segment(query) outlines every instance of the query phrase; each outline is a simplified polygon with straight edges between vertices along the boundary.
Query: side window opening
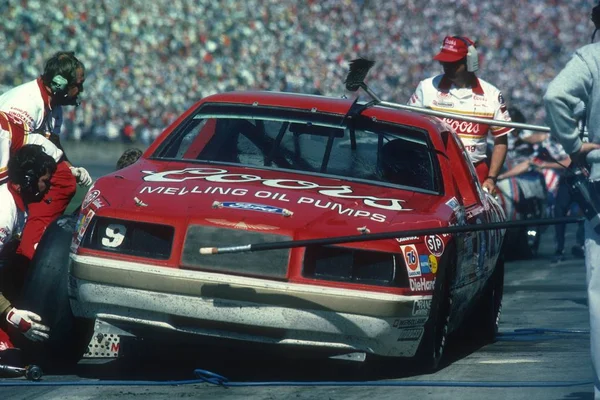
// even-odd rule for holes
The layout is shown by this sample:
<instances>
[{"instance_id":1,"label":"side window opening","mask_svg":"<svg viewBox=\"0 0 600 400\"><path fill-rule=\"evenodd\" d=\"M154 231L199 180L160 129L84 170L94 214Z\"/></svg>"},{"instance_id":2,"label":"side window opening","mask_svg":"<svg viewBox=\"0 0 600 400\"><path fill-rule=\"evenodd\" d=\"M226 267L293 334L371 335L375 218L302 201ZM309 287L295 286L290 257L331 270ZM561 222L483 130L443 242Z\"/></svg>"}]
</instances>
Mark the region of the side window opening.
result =
<instances>
[{"instance_id":1,"label":"side window opening","mask_svg":"<svg viewBox=\"0 0 600 400\"><path fill-rule=\"evenodd\" d=\"M459 138L447 131L442 134L446 145L446 149L450 157L450 161L452 172L463 198L463 203L466 208L480 202L480 197L478 194L478 179L473 166Z\"/></svg>"}]
</instances>

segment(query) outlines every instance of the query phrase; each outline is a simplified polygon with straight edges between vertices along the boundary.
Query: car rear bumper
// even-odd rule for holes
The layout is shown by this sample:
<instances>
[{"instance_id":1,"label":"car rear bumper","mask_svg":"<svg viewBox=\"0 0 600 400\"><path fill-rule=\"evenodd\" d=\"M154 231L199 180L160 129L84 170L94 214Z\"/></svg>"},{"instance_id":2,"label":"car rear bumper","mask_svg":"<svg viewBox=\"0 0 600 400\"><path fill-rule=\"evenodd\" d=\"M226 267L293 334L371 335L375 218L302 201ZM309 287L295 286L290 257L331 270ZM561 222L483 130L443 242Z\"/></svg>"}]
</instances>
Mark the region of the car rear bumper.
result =
<instances>
[{"instance_id":1,"label":"car rear bumper","mask_svg":"<svg viewBox=\"0 0 600 400\"><path fill-rule=\"evenodd\" d=\"M75 316L86 318L100 318L116 325L136 326L140 330L155 328L216 338L261 343L303 346L340 351L357 351L385 356L408 357L414 355L423 333L423 328L427 315L415 308L418 301L429 300L432 296L406 296L273 281L220 274L174 269L86 256L71 255L69 295Z\"/></svg>"}]
</instances>

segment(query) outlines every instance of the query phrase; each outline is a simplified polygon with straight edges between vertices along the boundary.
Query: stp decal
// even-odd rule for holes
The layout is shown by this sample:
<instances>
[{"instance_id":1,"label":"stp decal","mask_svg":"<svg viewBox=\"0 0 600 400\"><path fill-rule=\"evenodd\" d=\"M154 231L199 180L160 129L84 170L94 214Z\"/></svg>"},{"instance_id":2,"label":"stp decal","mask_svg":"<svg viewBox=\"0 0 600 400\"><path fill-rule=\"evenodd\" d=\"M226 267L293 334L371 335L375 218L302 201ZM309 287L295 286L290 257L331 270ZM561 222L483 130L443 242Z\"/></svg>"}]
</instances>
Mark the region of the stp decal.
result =
<instances>
[{"instance_id":1,"label":"stp decal","mask_svg":"<svg viewBox=\"0 0 600 400\"><path fill-rule=\"evenodd\" d=\"M414 245L406 245L400 247L403 253L406 266L409 277L421 277L421 271L420 264L419 255Z\"/></svg>"},{"instance_id":2,"label":"stp decal","mask_svg":"<svg viewBox=\"0 0 600 400\"><path fill-rule=\"evenodd\" d=\"M437 257L441 257L445 249L443 240L442 239L439 235L429 235L425 237L425 242L429 252Z\"/></svg>"}]
</instances>

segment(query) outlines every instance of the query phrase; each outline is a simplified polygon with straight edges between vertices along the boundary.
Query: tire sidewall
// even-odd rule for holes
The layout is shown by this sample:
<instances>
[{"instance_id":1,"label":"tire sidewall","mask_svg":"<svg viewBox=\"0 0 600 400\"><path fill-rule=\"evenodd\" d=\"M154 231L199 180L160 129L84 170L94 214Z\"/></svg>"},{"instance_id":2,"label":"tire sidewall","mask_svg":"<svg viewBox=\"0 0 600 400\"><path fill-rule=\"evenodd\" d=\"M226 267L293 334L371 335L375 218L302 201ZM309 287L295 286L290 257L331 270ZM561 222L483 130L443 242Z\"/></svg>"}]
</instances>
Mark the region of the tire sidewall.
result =
<instances>
[{"instance_id":1,"label":"tire sidewall","mask_svg":"<svg viewBox=\"0 0 600 400\"><path fill-rule=\"evenodd\" d=\"M85 348L82 344L85 334L79 322L72 313L68 293L68 289L70 250L70 244L76 228L77 216L65 215L60 217L48 226L38 245L27 276L17 307L35 312L42 317L42 323L50 328L50 338L43 342L31 342L25 339L20 344L26 354L47 368L53 365L64 365L77 363Z\"/></svg>"},{"instance_id":2,"label":"tire sidewall","mask_svg":"<svg viewBox=\"0 0 600 400\"><path fill-rule=\"evenodd\" d=\"M454 251L449 248L446 253L446 257L441 264L442 268L439 268L434 289L429 318L425 326L425 331L417 355L418 361L422 364L424 368L432 372L436 371L440 367L444 354L446 348L449 331L449 323L452 300L450 294L450 278L454 260Z\"/></svg>"}]
</instances>

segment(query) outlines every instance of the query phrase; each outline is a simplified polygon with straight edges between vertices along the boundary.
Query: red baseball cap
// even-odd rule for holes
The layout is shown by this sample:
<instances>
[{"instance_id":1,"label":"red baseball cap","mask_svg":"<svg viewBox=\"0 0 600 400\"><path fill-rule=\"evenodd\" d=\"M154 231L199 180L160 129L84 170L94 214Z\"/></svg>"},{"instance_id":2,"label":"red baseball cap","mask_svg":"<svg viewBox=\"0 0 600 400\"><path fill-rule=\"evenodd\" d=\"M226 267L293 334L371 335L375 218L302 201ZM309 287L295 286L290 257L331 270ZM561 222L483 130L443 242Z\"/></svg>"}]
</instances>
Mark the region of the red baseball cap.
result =
<instances>
[{"instance_id":1,"label":"red baseball cap","mask_svg":"<svg viewBox=\"0 0 600 400\"><path fill-rule=\"evenodd\" d=\"M440 51L433 59L442 62L456 62L466 57L468 52L468 47L465 41L472 45L473 43L469 38L463 38L464 40L460 38L452 36L448 36L444 39L442 47Z\"/></svg>"}]
</instances>

